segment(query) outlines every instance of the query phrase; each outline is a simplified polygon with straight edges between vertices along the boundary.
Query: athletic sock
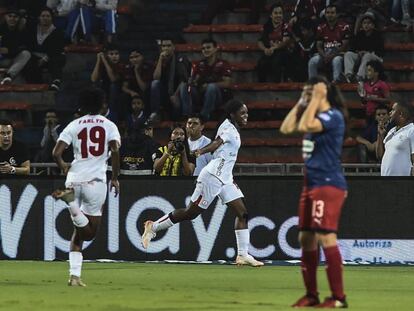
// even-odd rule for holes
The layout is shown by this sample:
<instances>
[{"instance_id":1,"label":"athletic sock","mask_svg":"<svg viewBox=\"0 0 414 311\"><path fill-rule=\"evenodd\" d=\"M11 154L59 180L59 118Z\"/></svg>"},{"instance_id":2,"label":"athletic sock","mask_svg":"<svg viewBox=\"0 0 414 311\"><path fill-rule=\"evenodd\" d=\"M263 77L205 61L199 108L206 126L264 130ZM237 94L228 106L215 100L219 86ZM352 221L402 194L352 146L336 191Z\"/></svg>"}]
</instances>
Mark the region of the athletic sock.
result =
<instances>
[{"instance_id":1,"label":"athletic sock","mask_svg":"<svg viewBox=\"0 0 414 311\"><path fill-rule=\"evenodd\" d=\"M171 213L165 215L154 222L152 228L154 232L156 232L164 230L169 228L174 225L174 223L171 219Z\"/></svg>"},{"instance_id":2,"label":"athletic sock","mask_svg":"<svg viewBox=\"0 0 414 311\"><path fill-rule=\"evenodd\" d=\"M323 249L326 259L326 268L327 276L330 287L333 297L339 300L344 300L345 296L343 288L343 279L342 275L343 271L341 253L340 255L339 249L337 245Z\"/></svg>"},{"instance_id":3,"label":"athletic sock","mask_svg":"<svg viewBox=\"0 0 414 311\"><path fill-rule=\"evenodd\" d=\"M314 250L312 251L302 251L301 265L301 269L304 282L306 289L307 295L311 295L316 297L318 296L317 285L317 269L319 261L319 257L318 250Z\"/></svg>"},{"instance_id":4,"label":"athletic sock","mask_svg":"<svg viewBox=\"0 0 414 311\"><path fill-rule=\"evenodd\" d=\"M68 209L71 215L72 220L73 224L77 227L84 227L88 225L89 221L89 220L83 213L80 209L78 205L75 201L73 201L69 203L69 205Z\"/></svg>"},{"instance_id":5,"label":"athletic sock","mask_svg":"<svg viewBox=\"0 0 414 311\"><path fill-rule=\"evenodd\" d=\"M250 242L250 234L248 229L243 229L239 230L235 230L236 239L237 245L237 251L238 255L245 256L248 254L248 249Z\"/></svg>"},{"instance_id":6,"label":"athletic sock","mask_svg":"<svg viewBox=\"0 0 414 311\"><path fill-rule=\"evenodd\" d=\"M76 276L79 277L81 276L82 261L83 259L82 253L77 251L71 251L69 254L69 261L70 267L69 271L70 275Z\"/></svg>"}]
</instances>

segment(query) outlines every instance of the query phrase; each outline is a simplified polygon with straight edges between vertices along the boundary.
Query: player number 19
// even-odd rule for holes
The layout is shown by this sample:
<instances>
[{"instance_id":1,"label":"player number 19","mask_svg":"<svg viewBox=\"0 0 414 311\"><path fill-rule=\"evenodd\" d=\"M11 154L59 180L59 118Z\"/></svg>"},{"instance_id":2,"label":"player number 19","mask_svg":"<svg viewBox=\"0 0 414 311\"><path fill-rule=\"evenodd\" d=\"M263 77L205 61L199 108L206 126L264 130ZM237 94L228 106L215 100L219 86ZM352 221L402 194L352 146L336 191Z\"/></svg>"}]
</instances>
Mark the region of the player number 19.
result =
<instances>
[{"instance_id":1,"label":"player number 19","mask_svg":"<svg viewBox=\"0 0 414 311\"><path fill-rule=\"evenodd\" d=\"M78 135L78 139L81 140L81 152L82 158L87 158L89 154L95 156L99 156L103 154L105 149L105 129L99 126L94 127L90 128L89 133L87 128L83 128ZM88 149L88 139L91 143Z\"/></svg>"}]
</instances>

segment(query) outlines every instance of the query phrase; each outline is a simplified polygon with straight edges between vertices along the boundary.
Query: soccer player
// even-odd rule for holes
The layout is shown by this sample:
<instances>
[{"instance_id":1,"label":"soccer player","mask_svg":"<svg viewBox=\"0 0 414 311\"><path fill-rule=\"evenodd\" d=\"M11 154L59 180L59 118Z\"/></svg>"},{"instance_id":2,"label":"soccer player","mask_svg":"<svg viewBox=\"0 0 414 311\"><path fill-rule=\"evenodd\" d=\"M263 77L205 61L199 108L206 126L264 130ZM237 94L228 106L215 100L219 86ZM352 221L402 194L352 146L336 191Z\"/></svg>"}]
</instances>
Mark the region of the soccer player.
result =
<instances>
[{"instance_id":1,"label":"soccer player","mask_svg":"<svg viewBox=\"0 0 414 311\"><path fill-rule=\"evenodd\" d=\"M295 303L292 307L305 307L314 306L322 308L346 308L347 304L343 287L342 266L342 260L337 243L337 228L342 207L347 194L347 185L343 175L340 161L345 131L345 118L347 114L338 89L327 82L325 78L315 76L304 88L302 97L289 113L283 122L280 131L285 134L296 132L304 133L303 146L302 150L306 167L304 184L299 205L299 239L302 250L301 265L306 294ZM316 278L319 259L318 246L321 245L326 258L326 271L332 295L320 304L318 295Z\"/></svg>"},{"instance_id":2,"label":"soccer player","mask_svg":"<svg viewBox=\"0 0 414 311\"><path fill-rule=\"evenodd\" d=\"M119 184L118 179L120 164L119 158L120 134L115 124L100 114L104 98L103 92L95 88L84 89L80 94L79 101L82 110L85 115L72 121L61 133L53 151L53 156L57 164L67 176L65 184L66 190L57 190L51 195L57 199L61 199L68 204L68 208L74 225L74 230L71 240L69 257L70 269L70 278L68 282L68 286L85 286L81 279L82 255L82 247L83 241L89 241L94 238L101 221L102 211L102 206L105 202L107 190L106 180L107 162L110 155L112 164L112 177L110 183L111 191L114 187L115 195L119 194ZM70 165L64 162L61 154L71 143L73 147L74 159Z\"/></svg>"},{"instance_id":3,"label":"soccer player","mask_svg":"<svg viewBox=\"0 0 414 311\"><path fill-rule=\"evenodd\" d=\"M202 213L213 201L217 196L236 213L235 230L238 252L236 263L238 265L263 266L263 263L253 258L248 252L248 247L250 243L250 237L248 227L248 217L247 210L242 199L244 197L241 191L233 181L233 176L232 171L236 161L239 148L241 144L239 128L247 124L248 114L248 109L244 104L236 100L230 100L226 106L226 115L224 121L220 124L214 141L202 148L195 151L197 157L209 152L213 152L213 159L203 168L198 177L195 189L191 197L191 201L188 207L184 209L177 209L155 221L146 221L144 225L144 232L142 236L142 244L145 249L148 248L150 241L156 236L156 232L167 229L175 224L185 220L192 220Z\"/></svg>"}]
</instances>

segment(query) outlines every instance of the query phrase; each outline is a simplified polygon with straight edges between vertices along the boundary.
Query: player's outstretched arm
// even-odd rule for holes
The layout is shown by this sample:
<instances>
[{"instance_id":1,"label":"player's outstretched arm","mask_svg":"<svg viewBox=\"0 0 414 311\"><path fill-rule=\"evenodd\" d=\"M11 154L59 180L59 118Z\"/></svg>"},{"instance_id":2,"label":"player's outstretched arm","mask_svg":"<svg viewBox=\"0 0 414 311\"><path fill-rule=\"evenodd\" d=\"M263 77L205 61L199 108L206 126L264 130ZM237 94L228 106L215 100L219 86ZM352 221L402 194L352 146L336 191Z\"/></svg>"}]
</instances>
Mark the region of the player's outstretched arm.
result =
<instances>
[{"instance_id":1,"label":"player's outstretched arm","mask_svg":"<svg viewBox=\"0 0 414 311\"><path fill-rule=\"evenodd\" d=\"M306 108L300 104L300 99L299 101L290 111L283 121L280 128L280 132L286 135L287 134L291 134L297 132L298 128L298 114L300 110Z\"/></svg>"},{"instance_id":2,"label":"player's outstretched arm","mask_svg":"<svg viewBox=\"0 0 414 311\"><path fill-rule=\"evenodd\" d=\"M69 164L68 164L63 160L62 155L64 151L68 146L69 145L60 140L58 140L52 152L52 155L59 168L60 168L65 175L66 175L70 167Z\"/></svg>"},{"instance_id":3,"label":"player's outstretched arm","mask_svg":"<svg viewBox=\"0 0 414 311\"><path fill-rule=\"evenodd\" d=\"M195 156L197 157L202 155L203 154L213 152L217 149L223 144L223 140L219 137L216 138L216 139L206 146L202 148L195 151Z\"/></svg>"},{"instance_id":4,"label":"player's outstretched arm","mask_svg":"<svg viewBox=\"0 0 414 311\"><path fill-rule=\"evenodd\" d=\"M112 175L110 189L114 188L115 190L115 196L117 196L120 190L119 181L118 182L118 177L120 173L120 159L119 146L119 142L115 140L109 142L109 147L111 151L111 157Z\"/></svg>"}]
</instances>

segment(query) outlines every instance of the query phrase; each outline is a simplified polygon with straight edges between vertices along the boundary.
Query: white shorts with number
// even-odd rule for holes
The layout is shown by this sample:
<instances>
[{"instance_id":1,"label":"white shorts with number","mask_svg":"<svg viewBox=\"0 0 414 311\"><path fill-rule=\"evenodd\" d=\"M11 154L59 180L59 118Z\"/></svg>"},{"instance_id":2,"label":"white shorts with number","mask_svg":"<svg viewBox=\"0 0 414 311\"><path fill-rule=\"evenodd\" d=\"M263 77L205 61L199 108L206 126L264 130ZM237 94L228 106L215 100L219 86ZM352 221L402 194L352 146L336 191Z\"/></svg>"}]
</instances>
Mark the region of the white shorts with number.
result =
<instances>
[{"instance_id":1,"label":"white shorts with number","mask_svg":"<svg viewBox=\"0 0 414 311\"><path fill-rule=\"evenodd\" d=\"M198 177L196 187L191 197L191 201L198 203L199 208L207 209L217 195L221 198L222 202L226 204L239 198L243 198L244 196L242 192L239 188L235 183L231 184L224 184L216 177L205 170L203 170Z\"/></svg>"},{"instance_id":2,"label":"white shorts with number","mask_svg":"<svg viewBox=\"0 0 414 311\"><path fill-rule=\"evenodd\" d=\"M93 180L93 181L78 183L67 183L65 188L74 188L75 200L84 214L92 216L102 216L102 207L106 199L107 190L107 186L105 182L98 180Z\"/></svg>"}]
</instances>

